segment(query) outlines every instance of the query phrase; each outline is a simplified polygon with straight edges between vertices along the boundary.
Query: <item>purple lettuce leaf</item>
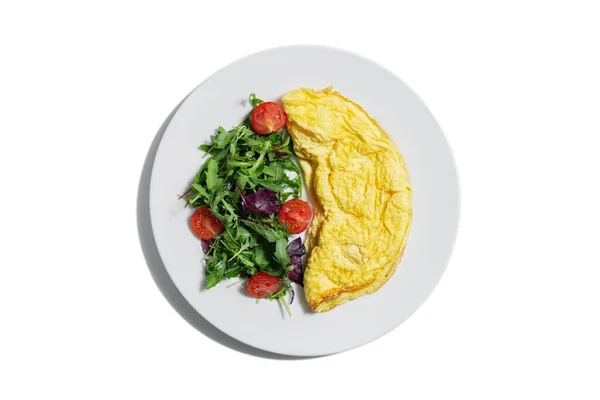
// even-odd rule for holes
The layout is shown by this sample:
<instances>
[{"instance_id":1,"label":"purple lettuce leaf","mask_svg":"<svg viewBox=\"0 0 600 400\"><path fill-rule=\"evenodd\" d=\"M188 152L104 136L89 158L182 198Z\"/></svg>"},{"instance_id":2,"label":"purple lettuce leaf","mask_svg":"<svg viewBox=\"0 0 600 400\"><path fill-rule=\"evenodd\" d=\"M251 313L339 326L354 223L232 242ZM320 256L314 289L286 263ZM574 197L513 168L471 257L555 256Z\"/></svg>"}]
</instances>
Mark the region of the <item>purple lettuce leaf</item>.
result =
<instances>
[{"instance_id":1,"label":"purple lettuce leaf","mask_svg":"<svg viewBox=\"0 0 600 400\"><path fill-rule=\"evenodd\" d=\"M306 254L306 249L300 237L299 237L294 240L288 243L287 250L290 257L294 255L298 256L302 256Z\"/></svg>"},{"instance_id":2,"label":"purple lettuce leaf","mask_svg":"<svg viewBox=\"0 0 600 400\"><path fill-rule=\"evenodd\" d=\"M301 257L299 256L294 256L296 255L290 257L291 259L291 263L294 267L294 269L288 273L288 279L289 279L293 282L303 285L303 275Z\"/></svg>"},{"instance_id":3,"label":"purple lettuce leaf","mask_svg":"<svg viewBox=\"0 0 600 400\"><path fill-rule=\"evenodd\" d=\"M236 183L237 188L242 198L242 208L245 214L257 214L268 215L277 213L280 209L280 205L275 192L266 188L262 188L251 194L245 195L238 184Z\"/></svg>"},{"instance_id":4,"label":"purple lettuce leaf","mask_svg":"<svg viewBox=\"0 0 600 400\"><path fill-rule=\"evenodd\" d=\"M291 261L290 265L293 265L293 270L288 273L288 278L293 282L303 285L303 277L302 262L301 257L306 254L306 248L302 242L301 238L297 238L290 242L287 247L288 254L290 257Z\"/></svg>"},{"instance_id":5,"label":"purple lettuce leaf","mask_svg":"<svg viewBox=\"0 0 600 400\"><path fill-rule=\"evenodd\" d=\"M208 253L211 247L214 243L214 240L207 240L201 239L201 244L203 252L206 254Z\"/></svg>"}]
</instances>

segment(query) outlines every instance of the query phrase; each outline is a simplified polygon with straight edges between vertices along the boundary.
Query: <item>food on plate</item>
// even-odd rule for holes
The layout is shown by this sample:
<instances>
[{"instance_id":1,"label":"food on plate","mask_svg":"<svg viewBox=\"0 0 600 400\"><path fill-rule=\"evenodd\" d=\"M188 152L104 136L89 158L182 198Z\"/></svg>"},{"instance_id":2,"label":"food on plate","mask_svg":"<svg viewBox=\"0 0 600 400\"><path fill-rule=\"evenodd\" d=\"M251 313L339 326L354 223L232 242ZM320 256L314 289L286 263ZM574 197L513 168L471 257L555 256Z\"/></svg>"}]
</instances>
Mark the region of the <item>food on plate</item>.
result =
<instances>
[{"instance_id":1,"label":"food on plate","mask_svg":"<svg viewBox=\"0 0 600 400\"><path fill-rule=\"evenodd\" d=\"M251 114L250 118L252 127L256 133L263 135L267 135L280 130L286 125L287 117L282 107L278 104L274 102L263 102L255 107Z\"/></svg>"},{"instance_id":2,"label":"food on plate","mask_svg":"<svg viewBox=\"0 0 600 400\"><path fill-rule=\"evenodd\" d=\"M294 298L294 283L303 285L308 304L313 311L325 312L351 299L377 291L393 274L404 250L411 221L412 192L403 158L397 148L382 129L361 107L330 88L322 90L299 89L286 93L282 98L283 106L250 96L252 110L246 119L230 130L219 127L208 144L200 146L208 157L183 197L188 205L197 208L189 220L192 230L200 239L206 263L206 288L210 289L226 278L241 278L248 295L257 299L277 299L290 313L285 297ZM302 193L302 173L294 161L293 156L298 157L309 193L310 204L300 198ZM307 230L306 243L294 236ZM303 269L303 259L308 253L308 262Z\"/></svg>"},{"instance_id":3,"label":"food on plate","mask_svg":"<svg viewBox=\"0 0 600 400\"><path fill-rule=\"evenodd\" d=\"M329 88L317 91L303 88L288 92L281 98L287 118L287 128L293 140L294 149L303 171L315 217L308 230L306 242L310 253L304 275L304 288L307 301L312 310L318 312L327 311L347 301L376 291L392 276L405 248L412 215L412 191L403 157L383 129L358 105Z\"/></svg>"},{"instance_id":4,"label":"food on plate","mask_svg":"<svg viewBox=\"0 0 600 400\"><path fill-rule=\"evenodd\" d=\"M305 201L298 199L292 199L285 203L279 213L278 220L280 224L288 227L288 232L296 234L304 232L308 226L312 216L312 212L309 205Z\"/></svg>"},{"instance_id":5,"label":"food on plate","mask_svg":"<svg viewBox=\"0 0 600 400\"><path fill-rule=\"evenodd\" d=\"M218 218L214 216L208 207L200 207L195 211L190 220L191 226L197 236L204 240L212 240L213 238L224 230L224 226Z\"/></svg>"},{"instance_id":6,"label":"food on plate","mask_svg":"<svg viewBox=\"0 0 600 400\"><path fill-rule=\"evenodd\" d=\"M282 286L279 282L279 278L261 271L253 275L248 281L246 288L247 293L252 297L259 298L264 298L268 297L281 290Z\"/></svg>"},{"instance_id":7,"label":"food on plate","mask_svg":"<svg viewBox=\"0 0 600 400\"><path fill-rule=\"evenodd\" d=\"M255 298L278 299L290 313L284 296L290 294L290 304L295 296L292 282L303 284L302 256L307 252L299 236L290 241L292 235L303 231L308 225L311 213L309 205L298 198L302 195L301 171L290 157L294 155L290 136L286 132L285 125L287 118L281 106L272 102L264 102L251 94L250 100L253 110L247 118L231 130L219 127L211 138L211 143L202 145L201 149L209 157L200 169L189 189L181 198L185 199L187 205L197 208L190 219L191 228L200 239L206 265L206 288L210 289L226 278L247 278L246 293Z\"/></svg>"}]
</instances>

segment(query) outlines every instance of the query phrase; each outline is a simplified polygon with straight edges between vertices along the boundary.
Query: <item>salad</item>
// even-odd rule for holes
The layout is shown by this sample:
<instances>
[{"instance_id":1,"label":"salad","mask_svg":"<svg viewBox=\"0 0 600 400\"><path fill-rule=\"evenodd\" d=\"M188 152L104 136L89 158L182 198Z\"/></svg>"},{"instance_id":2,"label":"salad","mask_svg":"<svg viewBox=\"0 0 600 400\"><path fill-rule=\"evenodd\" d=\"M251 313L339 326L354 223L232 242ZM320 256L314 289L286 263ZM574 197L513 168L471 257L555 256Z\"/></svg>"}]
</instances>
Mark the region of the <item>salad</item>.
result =
<instances>
[{"instance_id":1,"label":"salad","mask_svg":"<svg viewBox=\"0 0 600 400\"><path fill-rule=\"evenodd\" d=\"M186 206L197 208L189 221L192 229L200 239L206 264L206 288L210 289L226 278L242 278L237 282L246 282L246 292L258 301L262 298L280 301L291 316L286 296L292 304L294 297L292 282L303 285L302 257L307 251L300 237L292 239L292 235L303 232L307 228L313 214L308 204L301 199L302 185L300 170L293 160L293 144L285 128L287 117L282 107L275 102L264 102L251 93L249 98L252 110L248 117L230 131L220 126L212 136L210 144L204 144L199 147L209 158L200 169L188 191L180 197L186 201Z\"/></svg>"}]
</instances>

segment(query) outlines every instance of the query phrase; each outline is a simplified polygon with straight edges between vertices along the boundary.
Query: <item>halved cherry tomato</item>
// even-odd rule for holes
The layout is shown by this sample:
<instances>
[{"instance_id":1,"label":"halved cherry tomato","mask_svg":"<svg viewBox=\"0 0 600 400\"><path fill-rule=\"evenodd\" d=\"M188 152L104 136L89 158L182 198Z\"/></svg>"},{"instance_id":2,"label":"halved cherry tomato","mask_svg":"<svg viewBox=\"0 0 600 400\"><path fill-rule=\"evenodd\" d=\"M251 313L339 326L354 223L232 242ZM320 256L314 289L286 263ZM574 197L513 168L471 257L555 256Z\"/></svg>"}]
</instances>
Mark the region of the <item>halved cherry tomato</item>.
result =
<instances>
[{"instance_id":1,"label":"halved cherry tomato","mask_svg":"<svg viewBox=\"0 0 600 400\"><path fill-rule=\"evenodd\" d=\"M190 219L191 228L192 228L196 235L205 240L210 240L223 231L224 227L220 220L215 216L212 213L208 207L202 207L197 209Z\"/></svg>"},{"instance_id":2,"label":"halved cherry tomato","mask_svg":"<svg viewBox=\"0 0 600 400\"><path fill-rule=\"evenodd\" d=\"M287 116L282 107L276 103L272 102L263 102L256 107L252 112L251 117L251 122L252 126L257 133L263 135L267 135L277 131L283 128L287 121Z\"/></svg>"},{"instance_id":3,"label":"halved cherry tomato","mask_svg":"<svg viewBox=\"0 0 600 400\"><path fill-rule=\"evenodd\" d=\"M293 199L288 201L281 207L278 218L279 224L286 225L289 227L289 232L295 234L303 232L307 227L312 217L312 213L309 204L299 199Z\"/></svg>"},{"instance_id":4,"label":"halved cherry tomato","mask_svg":"<svg viewBox=\"0 0 600 400\"><path fill-rule=\"evenodd\" d=\"M251 296L257 298L265 298L279 291L283 286L279 283L279 278L275 276L268 274L264 272L256 272L248 281L246 288L247 293Z\"/></svg>"}]
</instances>

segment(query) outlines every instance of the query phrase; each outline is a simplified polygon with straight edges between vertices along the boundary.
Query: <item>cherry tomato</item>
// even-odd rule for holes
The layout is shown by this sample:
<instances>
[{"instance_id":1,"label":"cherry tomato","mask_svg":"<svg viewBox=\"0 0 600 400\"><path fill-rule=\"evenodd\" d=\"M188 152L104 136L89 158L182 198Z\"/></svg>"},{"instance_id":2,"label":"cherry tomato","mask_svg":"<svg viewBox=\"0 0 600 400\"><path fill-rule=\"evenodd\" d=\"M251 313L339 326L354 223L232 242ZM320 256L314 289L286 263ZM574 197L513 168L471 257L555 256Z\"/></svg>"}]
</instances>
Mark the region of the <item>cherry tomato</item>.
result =
<instances>
[{"instance_id":1,"label":"cherry tomato","mask_svg":"<svg viewBox=\"0 0 600 400\"><path fill-rule=\"evenodd\" d=\"M275 276L268 274L264 272L256 272L248 281L246 288L247 293L251 296L257 298L265 298L279 291L283 286L279 283L279 278Z\"/></svg>"},{"instance_id":2,"label":"cherry tomato","mask_svg":"<svg viewBox=\"0 0 600 400\"><path fill-rule=\"evenodd\" d=\"M295 234L303 232L307 227L312 217L312 213L309 204L299 199L293 199L288 201L281 207L278 218L279 224L286 225L289 227L289 232Z\"/></svg>"},{"instance_id":3,"label":"cherry tomato","mask_svg":"<svg viewBox=\"0 0 600 400\"><path fill-rule=\"evenodd\" d=\"M287 116L282 107L276 103L272 102L263 102L256 107L252 112L251 117L251 122L252 126L257 133L263 135L267 135L277 131L283 128L287 121Z\"/></svg>"},{"instance_id":4,"label":"cherry tomato","mask_svg":"<svg viewBox=\"0 0 600 400\"><path fill-rule=\"evenodd\" d=\"M215 216L212 213L208 207L202 207L197 209L192 216L190 221L191 227L197 236L205 240L210 240L223 231L224 227L220 220Z\"/></svg>"}]
</instances>

